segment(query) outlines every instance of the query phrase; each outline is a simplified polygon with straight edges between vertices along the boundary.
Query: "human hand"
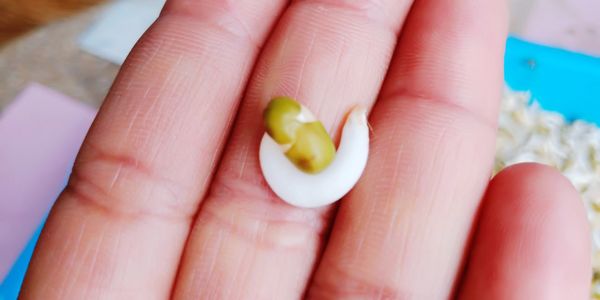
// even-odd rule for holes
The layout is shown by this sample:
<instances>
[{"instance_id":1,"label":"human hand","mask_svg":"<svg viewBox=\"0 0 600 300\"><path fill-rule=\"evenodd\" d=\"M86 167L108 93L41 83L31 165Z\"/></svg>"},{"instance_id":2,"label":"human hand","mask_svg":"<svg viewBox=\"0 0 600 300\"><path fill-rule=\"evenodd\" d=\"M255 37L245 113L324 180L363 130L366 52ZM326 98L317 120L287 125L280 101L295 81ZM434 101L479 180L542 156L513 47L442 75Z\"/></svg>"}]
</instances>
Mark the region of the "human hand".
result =
<instances>
[{"instance_id":1,"label":"human hand","mask_svg":"<svg viewBox=\"0 0 600 300\"><path fill-rule=\"evenodd\" d=\"M22 291L22 299L222 299L294 299L304 297L319 299L447 299L587 299L590 279L589 237L584 212L576 192L562 176L547 168L530 164L513 167L489 181L493 159L498 104L503 86L502 65L507 22L505 0L425 1L395 0L304 0L290 4L283 0L205 1L170 0L156 25L145 35L123 67L82 148L69 183L53 209L40 240ZM373 108L369 119L373 127L370 160L359 184L338 206L303 210L285 204L273 194L263 180L258 163L258 145L264 130L261 121L262 110L271 98L282 95L294 97L313 110L331 133L337 135L345 113L358 103Z\"/></svg>"}]
</instances>

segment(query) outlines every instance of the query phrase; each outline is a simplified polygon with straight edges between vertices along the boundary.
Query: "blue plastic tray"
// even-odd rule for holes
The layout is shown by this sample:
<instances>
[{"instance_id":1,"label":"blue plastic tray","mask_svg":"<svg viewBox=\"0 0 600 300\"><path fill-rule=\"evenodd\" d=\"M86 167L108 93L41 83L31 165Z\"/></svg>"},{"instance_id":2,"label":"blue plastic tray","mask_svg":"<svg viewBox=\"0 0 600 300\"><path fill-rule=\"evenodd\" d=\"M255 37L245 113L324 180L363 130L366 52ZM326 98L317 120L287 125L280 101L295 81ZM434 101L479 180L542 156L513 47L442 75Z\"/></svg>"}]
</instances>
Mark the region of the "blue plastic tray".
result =
<instances>
[{"instance_id":1,"label":"blue plastic tray","mask_svg":"<svg viewBox=\"0 0 600 300\"><path fill-rule=\"evenodd\" d=\"M26 247L20 255L18 259L13 266L11 270L0 286L0 300L13 300L17 299L28 265L41 231L43 227L43 222L28 243Z\"/></svg>"},{"instance_id":2,"label":"blue plastic tray","mask_svg":"<svg viewBox=\"0 0 600 300\"><path fill-rule=\"evenodd\" d=\"M585 55L554 48L533 44L514 38L508 38L507 50L505 62L505 79L509 87L518 91L530 91L534 99L538 101L544 109L559 112L569 120L580 119L600 124L600 58Z\"/></svg>"}]
</instances>

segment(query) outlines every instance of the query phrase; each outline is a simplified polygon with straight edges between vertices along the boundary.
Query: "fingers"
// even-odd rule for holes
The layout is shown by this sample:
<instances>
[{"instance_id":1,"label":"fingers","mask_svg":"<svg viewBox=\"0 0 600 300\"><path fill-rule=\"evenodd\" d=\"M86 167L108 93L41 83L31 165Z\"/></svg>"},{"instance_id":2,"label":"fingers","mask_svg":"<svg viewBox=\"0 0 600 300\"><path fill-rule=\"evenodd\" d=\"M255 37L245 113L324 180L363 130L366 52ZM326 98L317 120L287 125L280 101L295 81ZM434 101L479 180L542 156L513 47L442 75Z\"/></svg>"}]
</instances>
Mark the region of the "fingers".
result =
<instances>
[{"instance_id":1,"label":"fingers","mask_svg":"<svg viewBox=\"0 0 600 300\"><path fill-rule=\"evenodd\" d=\"M308 296L320 299L367 298L445 299L451 296L455 279L461 268L461 259L478 204L489 179L494 151L496 114L502 87L502 72L503 46L506 33L506 1L453 1L447 0L433 1L417 0L409 15L380 98L371 115L373 134L370 159L362 179L348 197L343 200L322 260L317 270Z\"/></svg>"},{"instance_id":2,"label":"fingers","mask_svg":"<svg viewBox=\"0 0 600 300\"><path fill-rule=\"evenodd\" d=\"M589 231L585 211L577 193L567 180L554 170L540 165L524 164L509 168L498 175L491 183L483 203L479 225L473 241L473 247L460 294L459 299L589 299L591 272Z\"/></svg>"},{"instance_id":3,"label":"fingers","mask_svg":"<svg viewBox=\"0 0 600 300\"><path fill-rule=\"evenodd\" d=\"M243 104L231 139L209 195L202 207L187 246L175 293L176 298L186 299L217 298L294 299L302 295L321 245L330 210L310 210L294 208L277 199L265 184L258 165L258 146L264 130L261 119L262 111L269 100L276 96L293 96L312 110L331 133L338 133L338 129L350 108L358 104L371 106L377 95L396 41L396 34L410 3L406 1L356 1L312 0L294 2L283 15L260 60Z\"/></svg>"},{"instance_id":4,"label":"fingers","mask_svg":"<svg viewBox=\"0 0 600 300\"><path fill-rule=\"evenodd\" d=\"M107 299L134 298L144 299L167 298L170 294L181 254L192 220L218 157L241 93L260 47L283 6L284 1L194 1L172 0L167 6L159 20L143 38L123 68L102 109L80 153L69 185L60 198L45 228L30 269L22 295L23 299L80 299L103 298Z\"/></svg>"}]
</instances>

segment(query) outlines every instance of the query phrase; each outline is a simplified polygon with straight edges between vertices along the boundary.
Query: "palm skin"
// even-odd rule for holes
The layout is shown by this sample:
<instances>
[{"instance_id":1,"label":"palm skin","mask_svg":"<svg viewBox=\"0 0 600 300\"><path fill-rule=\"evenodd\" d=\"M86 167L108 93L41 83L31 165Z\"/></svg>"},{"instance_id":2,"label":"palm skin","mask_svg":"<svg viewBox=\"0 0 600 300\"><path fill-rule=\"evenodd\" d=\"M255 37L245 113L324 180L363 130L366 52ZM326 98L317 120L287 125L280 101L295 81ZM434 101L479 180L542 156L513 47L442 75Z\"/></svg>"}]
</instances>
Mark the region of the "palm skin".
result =
<instances>
[{"instance_id":1,"label":"palm skin","mask_svg":"<svg viewBox=\"0 0 600 300\"><path fill-rule=\"evenodd\" d=\"M504 1L396 0L243 0L171 0L129 57L106 100L79 154L71 180L53 209L33 259L21 295L23 299L295 299L304 297L323 299L587 299L590 273L588 230L584 211L576 193L564 178L551 169L532 164L512 167L490 181L498 106L502 85L502 65L507 15ZM348 110L359 103L371 108L370 121L373 128L370 159L361 181L340 204L320 209L300 209L282 203L266 186L258 166L258 144L264 129L261 124L261 111L272 96L293 96L315 112L335 137Z\"/></svg>"}]
</instances>

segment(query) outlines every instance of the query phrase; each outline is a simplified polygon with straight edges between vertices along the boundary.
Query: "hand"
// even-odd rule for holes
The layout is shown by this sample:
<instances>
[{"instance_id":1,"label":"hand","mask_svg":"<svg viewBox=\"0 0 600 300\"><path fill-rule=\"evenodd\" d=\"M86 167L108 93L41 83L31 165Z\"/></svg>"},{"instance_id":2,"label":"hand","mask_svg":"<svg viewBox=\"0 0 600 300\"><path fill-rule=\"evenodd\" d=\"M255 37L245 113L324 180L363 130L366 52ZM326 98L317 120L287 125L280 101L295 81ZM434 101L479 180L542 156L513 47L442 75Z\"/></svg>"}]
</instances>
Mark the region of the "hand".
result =
<instances>
[{"instance_id":1,"label":"hand","mask_svg":"<svg viewBox=\"0 0 600 300\"><path fill-rule=\"evenodd\" d=\"M505 0L414 0L383 0L307 0L290 3L280 0L172 0L126 62L81 150L70 181L52 211L33 260L23 289L22 299L208 299L375 299L569 299L587 299L590 276L590 247L585 215L575 190L555 171L532 164L513 167L489 181L493 159L498 105L503 86L502 65L507 19ZM334 208L302 209L283 204L266 186L258 166L258 146L262 132L261 111L272 97L282 95L295 97L317 114L331 134L338 134L346 112L359 103L373 108L369 119L373 128L370 161L358 186Z\"/></svg>"}]
</instances>

